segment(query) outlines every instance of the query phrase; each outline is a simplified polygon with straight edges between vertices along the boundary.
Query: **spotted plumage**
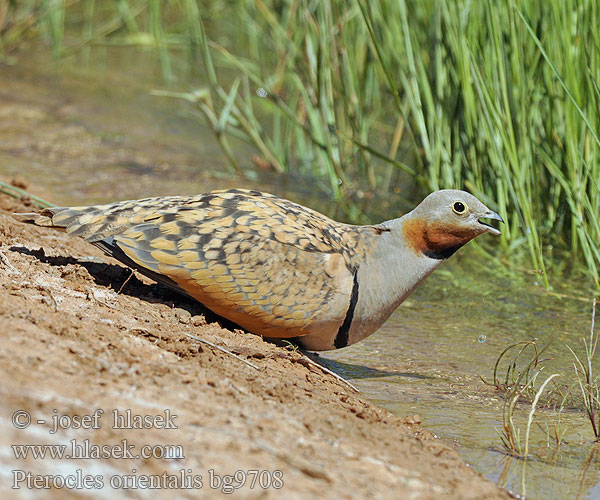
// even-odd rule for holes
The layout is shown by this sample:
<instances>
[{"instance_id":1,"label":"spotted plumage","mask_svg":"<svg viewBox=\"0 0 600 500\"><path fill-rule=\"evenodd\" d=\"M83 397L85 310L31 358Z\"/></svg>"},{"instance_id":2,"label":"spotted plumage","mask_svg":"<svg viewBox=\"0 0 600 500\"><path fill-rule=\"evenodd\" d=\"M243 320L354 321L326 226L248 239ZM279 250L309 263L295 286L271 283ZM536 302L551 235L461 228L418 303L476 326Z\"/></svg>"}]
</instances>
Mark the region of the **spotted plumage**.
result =
<instances>
[{"instance_id":1,"label":"spotted plumage","mask_svg":"<svg viewBox=\"0 0 600 500\"><path fill-rule=\"evenodd\" d=\"M313 210L266 193L237 189L185 197L159 197L95 206L45 209L34 221L40 225L59 227L96 245L115 258L178 291L196 299L218 314L253 332L267 337L296 338L301 345L316 350L339 348L354 343L376 330L414 287L444 259L481 232L500 232L478 220L483 217L499 218L473 196L461 191L440 191L431 195L409 215L377 225L358 226L339 223ZM465 213L456 212L457 203L465 208Z\"/></svg>"}]
</instances>

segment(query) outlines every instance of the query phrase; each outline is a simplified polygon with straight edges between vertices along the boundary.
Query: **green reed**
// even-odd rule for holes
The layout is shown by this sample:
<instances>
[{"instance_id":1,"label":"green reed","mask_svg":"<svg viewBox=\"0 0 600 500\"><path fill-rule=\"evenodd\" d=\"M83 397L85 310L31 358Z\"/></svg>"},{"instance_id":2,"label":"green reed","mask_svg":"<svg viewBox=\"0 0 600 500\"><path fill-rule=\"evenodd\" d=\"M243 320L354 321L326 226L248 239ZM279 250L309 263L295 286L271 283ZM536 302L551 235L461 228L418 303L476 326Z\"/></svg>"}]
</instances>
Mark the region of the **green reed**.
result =
<instances>
[{"instance_id":1,"label":"green reed","mask_svg":"<svg viewBox=\"0 0 600 500\"><path fill-rule=\"evenodd\" d=\"M564 0L560 2L510 1L383 0L375 3L358 0L268 0L202 1L117 0L108 3L91 0L31 0L0 3L0 55L21 39L33 36L33 27L50 42L56 53L71 54L93 44L135 44L155 48L166 80L180 78L181 66L174 63L175 55L187 54L190 69L201 67L207 87L192 100L200 118L210 124L234 171L251 167L249 160L239 157L228 137L244 140L256 149L255 162L278 172L294 171L311 176L348 211L348 218L363 221L365 216L354 209L353 200L364 196L393 197L398 185L412 181L423 192L440 188L466 188L496 209L507 221L501 241L505 254L525 254L547 287L549 267L555 253L565 254L600 287L600 34L600 4L594 0ZM69 26L79 26L78 37L68 30ZM189 102L191 93L181 93Z\"/></svg>"},{"instance_id":2,"label":"green reed","mask_svg":"<svg viewBox=\"0 0 600 500\"><path fill-rule=\"evenodd\" d=\"M551 245L564 249L585 264L595 283L599 285L600 245L600 191L598 85L598 38L596 27L600 9L597 2L522 3L482 2L312 2L297 0L275 5L264 1L238 2L236 9L247 20L245 32L251 41L247 51L231 50L213 42L210 47L220 63L246 75L255 86L265 88L271 97L262 104L253 97L257 112L273 118L272 131L259 130L273 138L272 151L286 167L311 165L314 175L329 179L332 193L338 198L348 197L358 186L378 190L387 186L385 163L413 176L426 189L464 186L488 202L496 200L500 213L509 221L502 240L507 253L524 248L546 284Z\"/></svg>"}]
</instances>

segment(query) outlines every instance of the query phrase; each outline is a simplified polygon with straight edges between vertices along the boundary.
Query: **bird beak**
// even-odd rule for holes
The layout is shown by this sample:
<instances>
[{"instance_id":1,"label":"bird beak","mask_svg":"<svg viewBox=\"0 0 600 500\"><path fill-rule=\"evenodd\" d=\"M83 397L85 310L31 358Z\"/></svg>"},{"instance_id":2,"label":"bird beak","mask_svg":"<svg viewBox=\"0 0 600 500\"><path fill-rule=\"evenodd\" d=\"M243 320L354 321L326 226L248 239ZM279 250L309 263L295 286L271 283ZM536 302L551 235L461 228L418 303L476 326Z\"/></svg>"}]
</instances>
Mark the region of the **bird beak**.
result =
<instances>
[{"instance_id":1,"label":"bird beak","mask_svg":"<svg viewBox=\"0 0 600 500\"><path fill-rule=\"evenodd\" d=\"M482 221L481 219L488 219L497 220L503 223L505 222L496 212L490 211L482 217L478 219L479 223L485 227L485 231L495 235L500 235L501 233L499 230L487 223Z\"/></svg>"}]
</instances>

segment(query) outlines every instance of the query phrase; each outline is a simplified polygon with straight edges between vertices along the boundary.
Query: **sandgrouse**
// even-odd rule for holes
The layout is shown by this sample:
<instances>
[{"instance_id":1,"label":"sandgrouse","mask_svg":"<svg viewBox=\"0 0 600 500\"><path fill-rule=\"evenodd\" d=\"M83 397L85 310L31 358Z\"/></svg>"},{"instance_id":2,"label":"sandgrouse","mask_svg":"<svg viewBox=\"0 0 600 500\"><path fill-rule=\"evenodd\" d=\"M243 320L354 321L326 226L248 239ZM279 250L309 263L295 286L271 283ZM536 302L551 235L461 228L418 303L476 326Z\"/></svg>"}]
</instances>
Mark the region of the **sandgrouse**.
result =
<instances>
[{"instance_id":1,"label":"sandgrouse","mask_svg":"<svg viewBox=\"0 0 600 500\"><path fill-rule=\"evenodd\" d=\"M151 278L197 300L216 313L257 334L272 338L291 338L308 350L328 350L351 345L375 332L421 281L463 245L485 231L497 235L501 233L481 219L503 220L468 192L456 190L442 190L430 194L413 210L402 217L373 225L359 226L340 223L308 208L267 193L241 189L231 189L187 197L169 196L82 207L59 207L46 209L35 219L36 224L61 228L94 244L111 256Z\"/></svg>"}]
</instances>

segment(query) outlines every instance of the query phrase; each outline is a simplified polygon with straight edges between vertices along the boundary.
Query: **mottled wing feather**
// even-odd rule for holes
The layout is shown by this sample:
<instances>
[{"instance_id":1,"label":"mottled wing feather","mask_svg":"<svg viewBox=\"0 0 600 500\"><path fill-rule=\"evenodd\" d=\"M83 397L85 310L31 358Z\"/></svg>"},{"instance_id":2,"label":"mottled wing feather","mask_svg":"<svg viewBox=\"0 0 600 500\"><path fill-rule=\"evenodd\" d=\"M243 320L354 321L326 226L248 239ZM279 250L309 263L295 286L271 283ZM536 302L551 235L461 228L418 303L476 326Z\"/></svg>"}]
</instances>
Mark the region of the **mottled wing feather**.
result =
<instances>
[{"instance_id":1,"label":"mottled wing feather","mask_svg":"<svg viewBox=\"0 0 600 500\"><path fill-rule=\"evenodd\" d=\"M268 237L271 231L281 242L295 245L308 251L320 251L326 253L340 252L346 257L350 258L368 253L372 244L372 237L384 230L378 226L355 226L339 223L311 209L267 193L238 189L224 191L214 191L204 194L186 197L176 196L148 198L86 207L54 207L43 211L40 218L51 219L51 224L57 227L65 227L68 233L81 237L90 242L97 241L118 234L135 225L150 221L154 217L169 213L181 212L181 218L185 217L185 210L198 209L210 212L212 221L204 227L204 232L234 224L242 231L261 231L264 237Z\"/></svg>"},{"instance_id":2,"label":"mottled wing feather","mask_svg":"<svg viewBox=\"0 0 600 500\"><path fill-rule=\"evenodd\" d=\"M291 337L306 335L319 326L330 330L340 326L350 295L351 274L345 265L335 267L331 254L309 252L292 245L282 243L274 239L267 239L254 232L248 233L234 231L231 227L212 230L207 241L196 231L203 228L202 211L195 214L200 218L195 225L189 222L193 214L186 214L187 221L169 225L164 219L136 226L115 237L115 243L134 262L177 283L181 289L217 313L252 331L266 336ZM327 269L334 276L325 276Z\"/></svg>"}]
</instances>

